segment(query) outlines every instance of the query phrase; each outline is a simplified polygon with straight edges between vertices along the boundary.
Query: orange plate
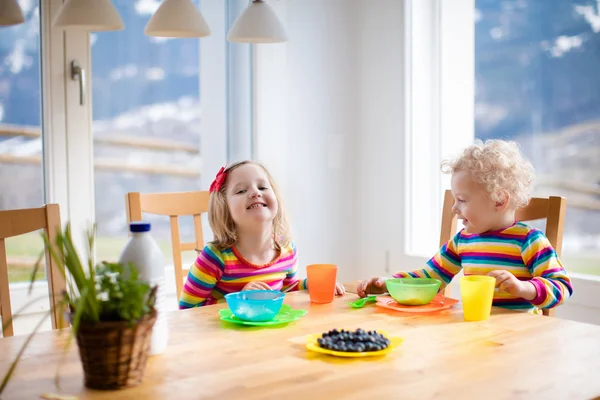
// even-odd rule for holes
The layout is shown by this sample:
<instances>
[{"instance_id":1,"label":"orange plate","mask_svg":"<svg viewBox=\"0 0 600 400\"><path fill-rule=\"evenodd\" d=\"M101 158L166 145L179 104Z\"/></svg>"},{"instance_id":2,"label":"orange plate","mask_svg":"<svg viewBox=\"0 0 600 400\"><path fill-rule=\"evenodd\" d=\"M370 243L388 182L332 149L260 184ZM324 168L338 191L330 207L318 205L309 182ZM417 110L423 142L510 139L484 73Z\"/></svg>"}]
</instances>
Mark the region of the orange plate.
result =
<instances>
[{"instance_id":1,"label":"orange plate","mask_svg":"<svg viewBox=\"0 0 600 400\"><path fill-rule=\"evenodd\" d=\"M458 303L458 300L446 297L441 294L437 294L431 302L425 305L416 306L404 305L398 303L390 296L383 296L377 297L376 305L381 307L403 312L411 312L416 313L433 312L447 309Z\"/></svg>"}]
</instances>

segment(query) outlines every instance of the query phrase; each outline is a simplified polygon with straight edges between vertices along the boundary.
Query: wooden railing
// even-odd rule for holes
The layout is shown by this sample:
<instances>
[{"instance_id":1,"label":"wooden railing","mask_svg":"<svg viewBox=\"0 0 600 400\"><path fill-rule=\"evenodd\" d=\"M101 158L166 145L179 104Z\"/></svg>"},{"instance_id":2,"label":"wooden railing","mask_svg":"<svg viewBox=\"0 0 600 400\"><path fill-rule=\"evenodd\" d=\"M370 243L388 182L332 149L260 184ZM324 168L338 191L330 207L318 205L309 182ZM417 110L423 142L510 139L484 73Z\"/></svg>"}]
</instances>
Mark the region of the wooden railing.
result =
<instances>
[{"instance_id":1,"label":"wooden railing","mask_svg":"<svg viewBox=\"0 0 600 400\"><path fill-rule=\"evenodd\" d=\"M119 136L95 137L94 143L99 144L169 152L183 152L194 155L199 153L199 147L186 143L155 139L140 138L134 136L120 135ZM124 163L112 158L95 157L94 163L96 169L107 171L129 172L194 178L200 176L200 172L196 169L167 165L136 165ZM539 186L553 188L583 195L600 196L600 185L596 185L557 179L547 176L541 176L536 179ZM0 136L18 136L35 139L41 137L41 129L37 127L3 124L0 127ZM0 164L38 164L42 162L41 156L17 156L6 154L0 154ZM568 205L575 208L596 211L600 210L600 200L594 198L590 199L569 198Z\"/></svg>"},{"instance_id":2,"label":"wooden railing","mask_svg":"<svg viewBox=\"0 0 600 400\"><path fill-rule=\"evenodd\" d=\"M168 152L184 152L193 155L200 154L199 147L191 144L151 138L141 138L134 136L120 135L113 136L94 137L94 143L98 144ZM94 167L99 170L163 175L194 178L200 176L200 171L196 169L169 165L151 164L141 165L124 163L116 159L103 157L94 157ZM24 137L34 139L41 138L41 129L37 127L3 124L0 127L0 136ZM41 164L42 160L40 155L18 156L8 154L0 154L0 164Z\"/></svg>"},{"instance_id":3,"label":"wooden railing","mask_svg":"<svg viewBox=\"0 0 600 400\"><path fill-rule=\"evenodd\" d=\"M562 193L566 191L576 193L580 195L586 195L600 198L600 185L595 185L572 181L558 179L547 176L539 176L536 180L538 187L547 187L557 189ZM573 198L567 198L567 206L575 208L596 211L600 211L600 200L593 198L589 199Z\"/></svg>"}]
</instances>

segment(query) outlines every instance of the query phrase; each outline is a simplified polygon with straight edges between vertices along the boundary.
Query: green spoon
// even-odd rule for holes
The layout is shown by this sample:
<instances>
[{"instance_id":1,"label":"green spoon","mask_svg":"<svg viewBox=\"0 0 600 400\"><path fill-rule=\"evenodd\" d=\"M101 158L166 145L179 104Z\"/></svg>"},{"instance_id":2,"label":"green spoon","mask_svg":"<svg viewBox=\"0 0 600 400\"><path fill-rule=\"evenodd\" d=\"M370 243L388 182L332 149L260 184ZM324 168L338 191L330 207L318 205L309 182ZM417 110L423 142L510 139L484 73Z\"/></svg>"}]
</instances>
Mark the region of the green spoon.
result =
<instances>
[{"instance_id":1,"label":"green spoon","mask_svg":"<svg viewBox=\"0 0 600 400\"><path fill-rule=\"evenodd\" d=\"M353 308L361 308L367 303L376 302L376 299L378 295L369 295L369 296L362 298L359 299L355 301L347 303Z\"/></svg>"}]
</instances>

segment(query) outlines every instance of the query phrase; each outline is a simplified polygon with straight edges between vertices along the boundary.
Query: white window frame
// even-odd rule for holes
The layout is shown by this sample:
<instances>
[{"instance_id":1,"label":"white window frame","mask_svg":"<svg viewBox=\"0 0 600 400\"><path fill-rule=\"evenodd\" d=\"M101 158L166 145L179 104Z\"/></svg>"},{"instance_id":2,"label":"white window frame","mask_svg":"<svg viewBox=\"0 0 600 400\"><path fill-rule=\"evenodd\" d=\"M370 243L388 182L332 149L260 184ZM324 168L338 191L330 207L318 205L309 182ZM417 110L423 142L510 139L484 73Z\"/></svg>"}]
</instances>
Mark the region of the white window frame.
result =
<instances>
[{"instance_id":1,"label":"white window frame","mask_svg":"<svg viewBox=\"0 0 600 400\"><path fill-rule=\"evenodd\" d=\"M474 0L456 0L449 2L442 0L412 0L406 2L406 55L405 148L404 233L401 263L407 270L423 264L438 250L443 192L449 185L449 177L443 175L439 167L442 160L455 155L459 150L472 142L474 138L474 27Z\"/></svg>"},{"instance_id":2,"label":"white window frame","mask_svg":"<svg viewBox=\"0 0 600 400\"><path fill-rule=\"evenodd\" d=\"M67 109L65 86L65 32L52 27L52 20L57 14L62 4L62 0L51 0L49 1L40 1L41 28L40 29L42 58L42 100L43 118L42 123L44 156L43 154L44 169L45 203L59 203L61 214L61 220L67 220L69 207L67 181L68 172L67 162L66 107Z\"/></svg>"}]
</instances>

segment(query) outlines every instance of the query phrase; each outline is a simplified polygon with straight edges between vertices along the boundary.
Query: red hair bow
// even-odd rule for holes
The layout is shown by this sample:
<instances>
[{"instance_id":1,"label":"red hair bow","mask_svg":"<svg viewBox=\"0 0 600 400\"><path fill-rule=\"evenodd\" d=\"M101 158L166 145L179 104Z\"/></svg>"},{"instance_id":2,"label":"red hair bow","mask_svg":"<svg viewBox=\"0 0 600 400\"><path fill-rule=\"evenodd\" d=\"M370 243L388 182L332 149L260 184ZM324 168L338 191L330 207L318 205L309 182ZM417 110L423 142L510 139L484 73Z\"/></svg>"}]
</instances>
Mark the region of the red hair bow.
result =
<instances>
[{"instance_id":1,"label":"red hair bow","mask_svg":"<svg viewBox=\"0 0 600 400\"><path fill-rule=\"evenodd\" d=\"M224 166L223 168L222 166L216 175L215 180L211 183L210 187L209 192L217 191L218 193L222 187L224 183L226 178L226 174Z\"/></svg>"}]
</instances>

